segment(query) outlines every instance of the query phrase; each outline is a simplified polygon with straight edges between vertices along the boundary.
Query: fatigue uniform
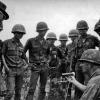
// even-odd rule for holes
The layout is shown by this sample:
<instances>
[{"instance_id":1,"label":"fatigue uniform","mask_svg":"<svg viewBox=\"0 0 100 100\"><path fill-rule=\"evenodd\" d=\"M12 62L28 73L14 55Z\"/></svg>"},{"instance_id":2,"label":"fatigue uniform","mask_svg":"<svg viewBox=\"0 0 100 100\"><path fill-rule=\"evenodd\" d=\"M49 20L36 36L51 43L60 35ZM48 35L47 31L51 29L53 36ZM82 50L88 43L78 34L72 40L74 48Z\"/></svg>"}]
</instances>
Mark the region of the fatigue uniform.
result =
<instances>
[{"instance_id":1,"label":"fatigue uniform","mask_svg":"<svg viewBox=\"0 0 100 100\"><path fill-rule=\"evenodd\" d=\"M4 100L11 100L12 96L13 98L14 92L15 90L15 99L13 100L21 100L21 89L23 81L23 75L24 67L27 65L25 59L26 59L23 50L23 46L20 41L16 41L16 39L14 38L10 39L9 39L5 41L4 41L3 45L2 52L5 58L5 60L9 69L11 70L7 71L6 69L7 79L7 95L6 95Z\"/></svg>"},{"instance_id":2,"label":"fatigue uniform","mask_svg":"<svg viewBox=\"0 0 100 100\"><path fill-rule=\"evenodd\" d=\"M47 52L49 59L49 68L50 66L49 70L50 68L49 72L50 84L50 89L49 93L48 100L64 100L64 96L63 98L64 92L62 92L62 90L60 88L59 82L58 84L57 81L60 77L60 74L58 68L59 70L60 62L60 58L62 58L62 55L60 51L57 47L53 45L54 46L50 46L47 51Z\"/></svg>"},{"instance_id":3,"label":"fatigue uniform","mask_svg":"<svg viewBox=\"0 0 100 100\"><path fill-rule=\"evenodd\" d=\"M87 34L86 35L83 39L80 35L80 37L77 44L77 59L80 59L81 56L84 51L88 49L95 49L96 46L100 48L100 41L94 36ZM88 81L89 80L84 80L84 78L81 67L80 68L79 63L77 63L75 67L76 74L76 78L80 83L84 84L85 82L85 85ZM82 94L82 93L78 88L75 93L76 97L76 98L80 98Z\"/></svg>"},{"instance_id":4,"label":"fatigue uniform","mask_svg":"<svg viewBox=\"0 0 100 100\"><path fill-rule=\"evenodd\" d=\"M60 73L63 74L61 73L66 73L67 70L68 72L68 67L67 69L68 65L67 67L67 61L68 59L67 58L68 50L66 46L64 47L62 47L61 45L59 46L58 47L62 55L61 62L61 66L59 68Z\"/></svg>"},{"instance_id":5,"label":"fatigue uniform","mask_svg":"<svg viewBox=\"0 0 100 100\"><path fill-rule=\"evenodd\" d=\"M80 99L81 100L100 100L100 69L97 69L93 74L91 77L91 78L87 84L87 87L82 96Z\"/></svg>"},{"instance_id":6,"label":"fatigue uniform","mask_svg":"<svg viewBox=\"0 0 100 100\"><path fill-rule=\"evenodd\" d=\"M30 85L27 97L26 96L26 100L33 100L34 93L36 88L37 82L37 81L40 75L40 93L38 99L39 100L43 100L45 96L45 86L47 81L48 71L48 66L46 52L48 46L46 41L43 37L43 39L40 39L37 35L37 37L29 39L26 44L24 50L25 54L26 53L28 49L29 51L29 63L32 64L31 71Z\"/></svg>"},{"instance_id":7,"label":"fatigue uniform","mask_svg":"<svg viewBox=\"0 0 100 100\"><path fill-rule=\"evenodd\" d=\"M1 40L0 41L0 96L4 96L6 92L4 84L4 80L2 76L3 63L2 58L2 46L3 44Z\"/></svg>"},{"instance_id":8,"label":"fatigue uniform","mask_svg":"<svg viewBox=\"0 0 100 100\"><path fill-rule=\"evenodd\" d=\"M73 43L71 43L67 45L68 51L68 57L67 55L68 59L69 70L75 72L75 66L77 62L77 44Z\"/></svg>"}]
</instances>

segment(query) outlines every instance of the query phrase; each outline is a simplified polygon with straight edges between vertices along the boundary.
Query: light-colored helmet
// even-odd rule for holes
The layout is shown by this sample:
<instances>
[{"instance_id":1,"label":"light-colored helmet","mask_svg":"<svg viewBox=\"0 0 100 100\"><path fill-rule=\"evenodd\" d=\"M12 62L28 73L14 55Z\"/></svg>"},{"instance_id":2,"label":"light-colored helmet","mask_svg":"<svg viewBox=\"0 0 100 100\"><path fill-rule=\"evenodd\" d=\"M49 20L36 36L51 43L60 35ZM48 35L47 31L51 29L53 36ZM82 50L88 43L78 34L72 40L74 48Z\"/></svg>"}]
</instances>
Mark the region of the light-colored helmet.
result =
<instances>
[{"instance_id":1,"label":"light-colored helmet","mask_svg":"<svg viewBox=\"0 0 100 100\"><path fill-rule=\"evenodd\" d=\"M67 41L68 39L67 35L66 34L62 34L59 36L59 40L61 41L64 40L62 41Z\"/></svg>"},{"instance_id":2,"label":"light-colored helmet","mask_svg":"<svg viewBox=\"0 0 100 100\"><path fill-rule=\"evenodd\" d=\"M21 24L18 24L14 25L12 29L12 33L19 32L25 34L26 34L26 32L25 27Z\"/></svg>"},{"instance_id":3,"label":"light-colored helmet","mask_svg":"<svg viewBox=\"0 0 100 100\"><path fill-rule=\"evenodd\" d=\"M74 29L72 29L71 31L70 29L69 36L70 37L78 37L79 35L79 34L78 30Z\"/></svg>"},{"instance_id":4,"label":"light-colored helmet","mask_svg":"<svg viewBox=\"0 0 100 100\"><path fill-rule=\"evenodd\" d=\"M46 37L46 39L52 39L57 40L56 34L52 32L49 32Z\"/></svg>"}]
</instances>

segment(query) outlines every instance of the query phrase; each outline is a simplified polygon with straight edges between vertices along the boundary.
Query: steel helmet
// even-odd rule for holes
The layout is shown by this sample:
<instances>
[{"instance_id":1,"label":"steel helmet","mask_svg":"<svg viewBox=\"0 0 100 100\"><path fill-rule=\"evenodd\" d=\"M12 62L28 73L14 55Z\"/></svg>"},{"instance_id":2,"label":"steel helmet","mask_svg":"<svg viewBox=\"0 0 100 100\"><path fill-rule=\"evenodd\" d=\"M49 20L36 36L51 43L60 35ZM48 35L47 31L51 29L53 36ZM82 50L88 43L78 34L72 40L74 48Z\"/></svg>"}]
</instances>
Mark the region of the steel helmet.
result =
<instances>
[{"instance_id":1,"label":"steel helmet","mask_svg":"<svg viewBox=\"0 0 100 100\"><path fill-rule=\"evenodd\" d=\"M25 34L26 34L26 32L25 27L21 24L18 24L14 25L12 29L12 33L19 32Z\"/></svg>"},{"instance_id":2,"label":"steel helmet","mask_svg":"<svg viewBox=\"0 0 100 100\"><path fill-rule=\"evenodd\" d=\"M78 30L83 29L87 29L88 31L89 27L86 21L84 20L82 20L78 22L76 27Z\"/></svg>"},{"instance_id":3,"label":"steel helmet","mask_svg":"<svg viewBox=\"0 0 100 100\"><path fill-rule=\"evenodd\" d=\"M69 37L78 37L79 35L79 34L78 30L74 29L72 29L69 33Z\"/></svg>"},{"instance_id":4,"label":"steel helmet","mask_svg":"<svg viewBox=\"0 0 100 100\"><path fill-rule=\"evenodd\" d=\"M63 40L67 41L68 39L67 35L65 34L61 34L59 37L60 42L61 41Z\"/></svg>"},{"instance_id":5,"label":"steel helmet","mask_svg":"<svg viewBox=\"0 0 100 100\"><path fill-rule=\"evenodd\" d=\"M84 51L80 59L78 60L80 61L84 61L96 64L100 65L100 51L95 49L89 49L85 51Z\"/></svg>"},{"instance_id":6,"label":"steel helmet","mask_svg":"<svg viewBox=\"0 0 100 100\"><path fill-rule=\"evenodd\" d=\"M52 32L49 32L47 35L46 39L53 39L57 40L56 34Z\"/></svg>"},{"instance_id":7,"label":"steel helmet","mask_svg":"<svg viewBox=\"0 0 100 100\"><path fill-rule=\"evenodd\" d=\"M94 31L98 33L99 31L100 33L100 20L95 24ZM99 33L99 35L100 35L100 34Z\"/></svg>"},{"instance_id":8,"label":"steel helmet","mask_svg":"<svg viewBox=\"0 0 100 100\"><path fill-rule=\"evenodd\" d=\"M39 32L37 31L48 30L49 29L46 23L44 22L39 22L36 27L36 31Z\"/></svg>"}]
</instances>

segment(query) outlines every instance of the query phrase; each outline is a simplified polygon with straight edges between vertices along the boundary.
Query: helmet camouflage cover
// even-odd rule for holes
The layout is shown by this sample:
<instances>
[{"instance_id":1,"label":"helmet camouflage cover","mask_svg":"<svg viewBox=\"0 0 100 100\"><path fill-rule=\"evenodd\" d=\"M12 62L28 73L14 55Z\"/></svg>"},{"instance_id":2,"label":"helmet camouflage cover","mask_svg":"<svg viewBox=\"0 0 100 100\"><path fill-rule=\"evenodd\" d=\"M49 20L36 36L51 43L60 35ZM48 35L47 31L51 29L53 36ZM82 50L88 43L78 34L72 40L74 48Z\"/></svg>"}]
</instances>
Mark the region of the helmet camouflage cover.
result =
<instances>
[{"instance_id":1,"label":"helmet camouflage cover","mask_svg":"<svg viewBox=\"0 0 100 100\"><path fill-rule=\"evenodd\" d=\"M84 61L96 64L100 65L100 51L98 50L93 49L89 49L85 51L84 51L80 59L78 60L80 61Z\"/></svg>"}]
</instances>

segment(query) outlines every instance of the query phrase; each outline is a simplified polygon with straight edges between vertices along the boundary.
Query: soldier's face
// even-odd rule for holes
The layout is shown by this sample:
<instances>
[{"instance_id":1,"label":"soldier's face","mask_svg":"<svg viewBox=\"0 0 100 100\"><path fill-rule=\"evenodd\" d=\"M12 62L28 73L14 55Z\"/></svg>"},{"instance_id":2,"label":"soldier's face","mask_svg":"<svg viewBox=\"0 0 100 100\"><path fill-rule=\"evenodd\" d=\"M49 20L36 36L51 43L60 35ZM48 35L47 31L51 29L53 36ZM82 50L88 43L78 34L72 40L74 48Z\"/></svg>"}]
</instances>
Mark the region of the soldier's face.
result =
<instances>
[{"instance_id":1,"label":"soldier's face","mask_svg":"<svg viewBox=\"0 0 100 100\"><path fill-rule=\"evenodd\" d=\"M66 45L66 42L68 41L63 40L59 42L61 42L61 45Z\"/></svg>"},{"instance_id":2,"label":"soldier's face","mask_svg":"<svg viewBox=\"0 0 100 100\"><path fill-rule=\"evenodd\" d=\"M78 37L72 36L74 37L70 37L72 41L72 42L76 42L78 39Z\"/></svg>"},{"instance_id":3,"label":"soldier's face","mask_svg":"<svg viewBox=\"0 0 100 100\"><path fill-rule=\"evenodd\" d=\"M4 30L3 29L3 14L0 10L0 31Z\"/></svg>"},{"instance_id":4,"label":"soldier's face","mask_svg":"<svg viewBox=\"0 0 100 100\"><path fill-rule=\"evenodd\" d=\"M19 32L17 33L18 32L14 33L14 37L17 39L21 39L22 38L24 34Z\"/></svg>"},{"instance_id":5,"label":"soldier's face","mask_svg":"<svg viewBox=\"0 0 100 100\"><path fill-rule=\"evenodd\" d=\"M81 36L82 34L82 36L86 34L88 30L86 29L80 29L78 30L80 34Z\"/></svg>"},{"instance_id":6,"label":"soldier's face","mask_svg":"<svg viewBox=\"0 0 100 100\"><path fill-rule=\"evenodd\" d=\"M42 37L44 37L47 31L48 30L43 30L39 32L39 36Z\"/></svg>"},{"instance_id":7,"label":"soldier's face","mask_svg":"<svg viewBox=\"0 0 100 100\"><path fill-rule=\"evenodd\" d=\"M47 41L49 45L51 45L55 43L55 39L48 39Z\"/></svg>"},{"instance_id":8,"label":"soldier's face","mask_svg":"<svg viewBox=\"0 0 100 100\"><path fill-rule=\"evenodd\" d=\"M84 62L80 63L80 65L81 69L82 67L82 71L84 75L85 76L86 76L90 77L91 75L90 70L91 72L91 64L87 62ZM87 78L88 77L84 78L87 79Z\"/></svg>"}]
</instances>

